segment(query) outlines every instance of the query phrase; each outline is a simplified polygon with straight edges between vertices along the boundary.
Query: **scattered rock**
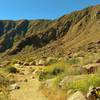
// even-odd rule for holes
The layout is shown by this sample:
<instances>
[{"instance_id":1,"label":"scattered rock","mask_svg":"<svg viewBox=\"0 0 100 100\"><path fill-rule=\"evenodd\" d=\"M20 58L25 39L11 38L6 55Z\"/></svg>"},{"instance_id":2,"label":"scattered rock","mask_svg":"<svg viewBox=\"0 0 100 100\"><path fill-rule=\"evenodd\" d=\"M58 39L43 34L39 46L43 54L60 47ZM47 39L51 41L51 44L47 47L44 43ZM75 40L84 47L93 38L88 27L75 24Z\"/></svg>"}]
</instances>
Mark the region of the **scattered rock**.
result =
<instances>
[{"instance_id":1,"label":"scattered rock","mask_svg":"<svg viewBox=\"0 0 100 100\"><path fill-rule=\"evenodd\" d=\"M47 64L51 64L57 61L57 59L53 57L48 57L46 60Z\"/></svg>"},{"instance_id":2,"label":"scattered rock","mask_svg":"<svg viewBox=\"0 0 100 100\"><path fill-rule=\"evenodd\" d=\"M23 65L25 63L21 61L16 62L21 65Z\"/></svg>"},{"instance_id":3,"label":"scattered rock","mask_svg":"<svg viewBox=\"0 0 100 100\"><path fill-rule=\"evenodd\" d=\"M96 94L97 93L99 100L100 98L100 87L96 87L96 92L97 90Z\"/></svg>"},{"instance_id":4,"label":"scattered rock","mask_svg":"<svg viewBox=\"0 0 100 100\"><path fill-rule=\"evenodd\" d=\"M67 100L86 100L85 96L83 95L81 91L78 91L76 92L70 96Z\"/></svg>"},{"instance_id":5,"label":"scattered rock","mask_svg":"<svg viewBox=\"0 0 100 100\"><path fill-rule=\"evenodd\" d=\"M30 78L34 79L36 77L33 76Z\"/></svg>"},{"instance_id":6,"label":"scattered rock","mask_svg":"<svg viewBox=\"0 0 100 100\"><path fill-rule=\"evenodd\" d=\"M20 89L20 86L16 83L11 85L10 84L9 89L10 91L18 89Z\"/></svg>"},{"instance_id":7,"label":"scattered rock","mask_svg":"<svg viewBox=\"0 0 100 100\"><path fill-rule=\"evenodd\" d=\"M28 82L28 79L25 79L24 82Z\"/></svg>"},{"instance_id":8,"label":"scattered rock","mask_svg":"<svg viewBox=\"0 0 100 100\"><path fill-rule=\"evenodd\" d=\"M15 83L15 80L14 79L10 79L10 83L13 84Z\"/></svg>"},{"instance_id":9,"label":"scattered rock","mask_svg":"<svg viewBox=\"0 0 100 100\"><path fill-rule=\"evenodd\" d=\"M100 63L100 59L99 58L96 62L96 63Z\"/></svg>"},{"instance_id":10,"label":"scattered rock","mask_svg":"<svg viewBox=\"0 0 100 100\"><path fill-rule=\"evenodd\" d=\"M30 66L35 65L35 61L33 61L29 63Z\"/></svg>"},{"instance_id":11,"label":"scattered rock","mask_svg":"<svg viewBox=\"0 0 100 100\"><path fill-rule=\"evenodd\" d=\"M93 64L89 64L82 67L85 69L86 69L88 74L90 74L96 72L97 69L100 65L100 63L95 63Z\"/></svg>"},{"instance_id":12,"label":"scattered rock","mask_svg":"<svg viewBox=\"0 0 100 100\"><path fill-rule=\"evenodd\" d=\"M19 67L20 65L21 64L16 64L18 63L14 64L14 67Z\"/></svg>"},{"instance_id":13,"label":"scattered rock","mask_svg":"<svg viewBox=\"0 0 100 100\"><path fill-rule=\"evenodd\" d=\"M21 75L26 75L22 72L18 73Z\"/></svg>"},{"instance_id":14,"label":"scattered rock","mask_svg":"<svg viewBox=\"0 0 100 100\"><path fill-rule=\"evenodd\" d=\"M15 75L11 73L10 73L6 76L13 79L14 79Z\"/></svg>"},{"instance_id":15,"label":"scattered rock","mask_svg":"<svg viewBox=\"0 0 100 100\"><path fill-rule=\"evenodd\" d=\"M1 63L0 66L0 68L3 68L4 67Z\"/></svg>"},{"instance_id":16,"label":"scattered rock","mask_svg":"<svg viewBox=\"0 0 100 100\"><path fill-rule=\"evenodd\" d=\"M67 91L67 96L69 96L73 94L75 92L73 91L75 90L71 89Z\"/></svg>"},{"instance_id":17,"label":"scattered rock","mask_svg":"<svg viewBox=\"0 0 100 100\"><path fill-rule=\"evenodd\" d=\"M25 66L29 66L29 63L28 62L24 62L23 66L24 65Z\"/></svg>"},{"instance_id":18,"label":"scattered rock","mask_svg":"<svg viewBox=\"0 0 100 100\"><path fill-rule=\"evenodd\" d=\"M46 61L44 59L40 59L38 63L38 65L43 66L45 66Z\"/></svg>"}]
</instances>

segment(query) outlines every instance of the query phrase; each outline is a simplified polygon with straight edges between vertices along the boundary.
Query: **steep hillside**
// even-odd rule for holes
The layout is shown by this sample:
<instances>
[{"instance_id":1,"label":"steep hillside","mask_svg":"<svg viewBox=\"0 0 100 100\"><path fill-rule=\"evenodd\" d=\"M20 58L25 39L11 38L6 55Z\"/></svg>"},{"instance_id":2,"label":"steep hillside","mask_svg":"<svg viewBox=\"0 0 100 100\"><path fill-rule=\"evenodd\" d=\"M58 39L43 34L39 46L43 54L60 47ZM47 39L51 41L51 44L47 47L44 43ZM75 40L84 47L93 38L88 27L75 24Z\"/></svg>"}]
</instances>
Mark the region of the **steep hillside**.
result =
<instances>
[{"instance_id":1,"label":"steep hillside","mask_svg":"<svg viewBox=\"0 0 100 100\"><path fill-rule=\"evenodd\" d=\"M76 51L76 50L88 48L89 44L94 43L94 44L100 41L100 5L96 5L98 6L89 7L80 11L73 12L70 14L65 15L62 17L58 19L54 20L33 20L35 21L29 20L9 21L8 20L2 21L0 21L0 49L1 55L3 52L4 56L10 55L9 56L13 55L16 56L20 56L22 55L27 57L28 56L34 56L38 55L45 56L66 56L66 55Z\"/></svg>"}]
</instances>

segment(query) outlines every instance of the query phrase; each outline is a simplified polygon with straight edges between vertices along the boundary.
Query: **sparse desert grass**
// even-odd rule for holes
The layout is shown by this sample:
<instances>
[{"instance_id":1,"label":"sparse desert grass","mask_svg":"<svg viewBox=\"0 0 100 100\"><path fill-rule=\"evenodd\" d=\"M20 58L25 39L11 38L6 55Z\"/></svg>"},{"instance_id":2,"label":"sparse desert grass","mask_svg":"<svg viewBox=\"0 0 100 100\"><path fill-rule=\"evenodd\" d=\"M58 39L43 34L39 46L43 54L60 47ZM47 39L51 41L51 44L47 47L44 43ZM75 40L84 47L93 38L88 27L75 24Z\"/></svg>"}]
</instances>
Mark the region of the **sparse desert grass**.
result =
<instances>
[{"instance_id":1,"label":"sparse desert grass","mask_svg":"<svg viewBox=\"0 0 100 100\"><path fill-rule=\"evenodd\" d=\"M9 84L9 80L2 75L0 73L0 100L10 100L9 97L9 90L8 92L7 87Z\"/></svg>"},{"instance_id":2,"label":"sparse desert grass","mask_svg":"<svg viewBox=\"0 0 100 100\"><path fill-rule=\"evenodd\" d=\"M79 64L80 62L78 58L72 58L68 60L67 59L67 63L69 63L71 65L75 64Z\"/></svg>"},{"instance_id":3,"label":"sparse desert grass","mask_svg":"<svg viewBox=\"0 0 100 100\"><path fill-rule=\"evenodd\" d=\"M66 90L73 89L74 90L78 90L82 91L86 93L90 86L95 86L93 87L100 86L100 74L89 74L91 75L81 76L84 77L77 80L73 80L73 77L71 82L66 82L65 86ZM70 78L70 77L69 76L69 78Z\"/></svg>"},{"instance_id":4,"label":"sparse desert grass","mask_svg":"<svg viewBox=\"0 0 100 100\"><path fill-rule=\"evenodd\" d=\"M98 68L95 72L94 74L90 74L81 71L86 71L82 69L84 67L82 67L83 65L95 63L99 58L99 57L98 53L93 53L95 54L90 53L86 53L85 52L84 57L83 56L81 60L80 57L75 57L68 59L66 60L68 61L61 61L51 65L43 69L41 74L39 74L42 81L43 79L44 81L44 82L49 79L51 79L55 78L55 80L50 83L52 84L53 82L53 84L52 88L48 88L48 85L46 90L46 87L41 89L44 89L42 90L44 94L50 98L50 100L67 100L65 99L67 96L67 92L68 90L72 90L74 91L79 90L85 93L87 92L90 86L100 86L100 70L99 66ZM58 86L61 86L59 85L60 83L65 77L68 77L68 80L63 84L63 88ZM56 88L57 90L58 88L59 94L58 92L59 96L58 97L57 92ZM76 78L78 75L79 79ZM66 96L64 95L62 94L66 94ZM70 80L70 82L67 81ZM64 92L61 92L62 90ZM56 71L56 75L55 73ZM59 91L60 89L61 91ZM60 98L61 97L63 98Z\"/></svg>"},{"instance_id":5,"label":"sparse desert grass","mask_svg":"<svg viewBox=\"0 0 100 100\"><path fill-rule=\"evenodd\" d=\"M39 76L39 80L44 80L52 78L60 74L64 73L64 72L66 68L65 64L62 62L58 63L45 67L40 73Z\"/></svg>"},{"instance_id":6,"label":"sparse desert grass","mask_svg":"<svg viewBox=\"0 0 100 100\"><path fill-rule=\"evenodd\" d=\"M48 82L47 83L50 85L47 85L48 86L41 84L42 86L41 90L44 95L50 99L48 100L66 100L66 98L70 95L66 93L70 90L72 90L72 92L74 92L78 90L84 92L82 93L86 94L90 86L95 86L93 87L100 86L100 74L90 74L88 75L80 75L66 76L70 78L63 84L63 86L64 88L59 87L59 83L65 78L63 77L67 77L64 75L60 75L58 76L54 79L49 79L52 81L47 82L47 81L45 82L44 83ZM79 78L78 80L76 77L78 76ZM77 79L74 79L75 77ZM49 84L54 84L52 85ZM68 82L69 81L71 82Z\"/></svg>"},{"instance_id":7,"label":"sparse desert grass","mask_svg":"<svg viewBox=\"0 0 100 100\"><path fill-rule=\"evenodd\" d=\"M80 67L76 67L72 66L72 64L67 63L64 61L60 61L62 62L58 62L52 65L45 67L41 72L40 70L39 76L39 80L45 80L56 77L60 75L80 75L81 73L81 68ZM76 60L75 63L76 65Z\"/></svg>"}]
</instances>

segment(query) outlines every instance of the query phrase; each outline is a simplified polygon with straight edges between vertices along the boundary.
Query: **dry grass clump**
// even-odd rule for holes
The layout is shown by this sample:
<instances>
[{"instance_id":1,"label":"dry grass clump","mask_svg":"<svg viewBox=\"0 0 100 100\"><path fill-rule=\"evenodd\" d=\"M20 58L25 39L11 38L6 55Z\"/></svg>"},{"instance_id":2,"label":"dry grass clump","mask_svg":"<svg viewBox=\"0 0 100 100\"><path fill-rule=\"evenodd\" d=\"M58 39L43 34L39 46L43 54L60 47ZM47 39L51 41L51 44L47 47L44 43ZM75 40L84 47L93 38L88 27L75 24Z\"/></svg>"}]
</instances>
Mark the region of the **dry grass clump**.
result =
<instances>
[{"instance_id":1,"label":"dry grass clump","mask_svg":"<svg viewBox=\"0 0 100 100\"><path fill-rule=\"evenodd\" d=\"M2 75L0 73L0 100L10 100L9 97L9 90L8 92L7 87L9 84L9 80Z\"/></svg>"},{"instance_id":2,"label":"dry grass clump","mask_svg":"<svg viewBox=\"0 0 100 100\"><path fill-rule=\"evenodd\" d=\"M47 100L66 100L67 97L66 92L67 91L62 91L62 90L55 88L57 89L53 88L47 88L45 87L41 89L42 93L49 99Z\"/></svg>"}]
</instances>

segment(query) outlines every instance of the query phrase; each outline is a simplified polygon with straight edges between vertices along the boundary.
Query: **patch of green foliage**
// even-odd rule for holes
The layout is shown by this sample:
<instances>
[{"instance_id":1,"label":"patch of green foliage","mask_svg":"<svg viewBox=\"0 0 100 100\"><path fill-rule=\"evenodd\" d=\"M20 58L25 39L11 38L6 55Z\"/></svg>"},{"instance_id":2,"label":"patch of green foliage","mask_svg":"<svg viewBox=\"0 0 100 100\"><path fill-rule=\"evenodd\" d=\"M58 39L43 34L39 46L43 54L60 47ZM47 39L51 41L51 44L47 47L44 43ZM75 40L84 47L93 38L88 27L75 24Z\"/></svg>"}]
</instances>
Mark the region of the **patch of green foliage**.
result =
<instances>
[{"instance_id":1,"label":"patch of green foliage","mask_svg":"<svg viewBox=\"0 0 100 100\"><path fill-rule=\"evenodd\" d=\"M66 75L80 75L81 73L81 68L77 67L77 68L72 66L68 64L64 61L63 61L56 63L52 65L48 66L41 71L40 70L39 76L39 80L45 80L56 77L63 74Z\"/></svg>"},{"instance_id":2,"label":"patch of green foliage","mask_svg":"<svg viewBox=\"0 0 100 100\"><path fill-rule=\"evenodd\" d=\"M54 64L47 67L43 70L40 72L39 76L39 80L44 80L49 79L55 77L60 74L64 73L65 65L64 67L62 63L58 63L60 64Z\"/></svg>"},{"instance_id":3,"label":"patch of green foliage","mask_svg":"<svg viewBox=\"0 0 100 100\"><path fill-rule=\"evenodd\" d=\"M64 71L62 69L56 68L55 69L49 72L49 71L40 72L39 79L40 80L44 80L52 78L62 73Z\"/></svg>"},{"instance_id":4,"label":"patch of green foliage","mask_svg":"<svg viewBox=\"0 0 100 100\"><path fill-rule=\"evenodd\" d=\"M95 74L94 75L92 74L93 75L88 75L85 77L81 79L73 81L69 83L66 82L65 87L67 90L71 89L75 90L79 90L85 92L89 89L90 86L95 86L95 87L100 85L100 76Z\"/></svg>"},{"instance_id":5,"label":"patch of green foliage","mask_svg":"<svg viewBox=\"0 0 100 100\"><path fill-rule=\"evenodd\" d=\"M14 67L7 67L6 70L8 73L17 73L19 71Z\"/></svg>"},{"instance_id":6,"label":"patch of green foliage","mask_svg":"<svg viewBox=\"0 0 100 100\"><path fill-rule=\"evenodd\" d=\"M79 62L79 59L76 58L72 58L70 59L66 62L72 65L75 64L79 64L80 60Z\"/></svg>"}]
</instances>

